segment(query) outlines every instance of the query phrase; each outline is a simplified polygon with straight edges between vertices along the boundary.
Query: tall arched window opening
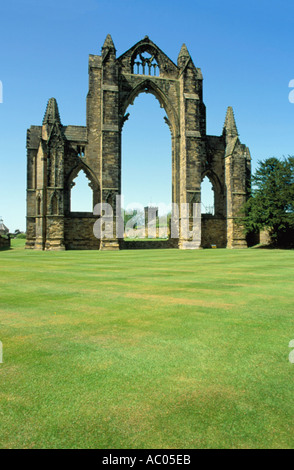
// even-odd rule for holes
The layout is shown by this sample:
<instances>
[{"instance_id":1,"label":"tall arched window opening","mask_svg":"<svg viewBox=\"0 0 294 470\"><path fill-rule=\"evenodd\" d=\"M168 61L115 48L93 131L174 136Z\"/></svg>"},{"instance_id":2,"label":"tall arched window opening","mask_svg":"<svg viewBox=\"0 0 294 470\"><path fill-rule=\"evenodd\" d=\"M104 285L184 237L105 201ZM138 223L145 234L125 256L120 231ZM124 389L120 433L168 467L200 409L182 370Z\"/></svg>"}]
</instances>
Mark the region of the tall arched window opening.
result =
<instances>
[{"instance_id":1,"label":"tall arched window opening","mask_svg":"<svg viewBox=\"0 0 294 470\"><path fill-rule=\"evenodd\" d=\"M207 176L206 175L202 182L201 187L201 213L204 214L211 215L215 215L215 195L212 183L211 182Z\"/></svg>"},{"instance_id":2,"label":"tall arched window opening","mask_svg":"<svg viewBox=\"0 0 294 470\"><path fill-rule=\"evenodd\" d=\"M71 191L71 203L70 207L72 212L93 212L93 192L89 185L91 183L82 169L77 176L73 181L73 185Z\"/></svg>"},{"instance_id":3,"label":"tall arched window opening","mask_svg":"<svg viewBox=\"0 0 294 470\"><path fill-rule=\"evenodd\" d=\"M122 184L123 208L127 210L128 215L132 214L132 209L139 211L139 219L144 225L144 208L152 206L159 207L159 225L162 218L164 224L165 215L170 211L172 199L172 164L171 133L165 119L166 113L154 95L149 93L142 93L134 100L134 106L129 107L130 118L124 125L122 136Z\"/></svg>"}]
</instances>

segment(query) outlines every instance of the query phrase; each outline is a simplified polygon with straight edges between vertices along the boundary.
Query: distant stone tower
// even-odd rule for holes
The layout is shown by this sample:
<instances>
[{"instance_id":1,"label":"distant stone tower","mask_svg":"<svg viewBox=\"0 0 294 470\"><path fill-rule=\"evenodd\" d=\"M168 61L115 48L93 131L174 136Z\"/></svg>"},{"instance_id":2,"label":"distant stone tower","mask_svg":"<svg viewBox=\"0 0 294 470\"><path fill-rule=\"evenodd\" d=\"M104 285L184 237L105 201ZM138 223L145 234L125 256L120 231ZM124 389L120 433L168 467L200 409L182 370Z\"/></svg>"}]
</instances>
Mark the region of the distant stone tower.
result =
<instances>
[{"instance_id":1,"label":"distant stone tower","mask_svg":"<svg viewBox=\"0 0 294 470\"><path fill-rule=\"evenodd\" d=\"M177 63L173 63L147 36L118 58L111 36L107 35L101 55L89 55L89 90L87 98L87 126L62 126L56 101L53 97L48 103L42 126L31 126L27 134L27 248L55 250L72 249L102 249L117 250L123 245L115 235L107 239L97 240L93 234L93 225L97 218L91 213L71 212L71 189L79 172L83 171L86 175L93 193L93 206L99 202L111 203L115 216L120 217L120 208L116 208L116 196L121 195L121 141L123 125L129 115L128 108L140 93L152 93L166 112L165 121L170 128L172 143L172 201L180 207L180 223L186 218L190 227L192 223L192 210L187 214L181 211L182 203L201 203L201 183L206 175L213 185L215 200L214 215L208 216L203 214L200 222L201 240L195 242L180 231L177 246L183 249L205 247L215 243L218 247L238 248L247 246L242 228L239 224L240 211L247 197L250 178L250 154L248 148L240 142L232 108L228 108L222 136L210 136L206 134L206 110L203 100L203 79L200 68L196 68L185 45L181 48Z\"/></svg>"}]
</instances>

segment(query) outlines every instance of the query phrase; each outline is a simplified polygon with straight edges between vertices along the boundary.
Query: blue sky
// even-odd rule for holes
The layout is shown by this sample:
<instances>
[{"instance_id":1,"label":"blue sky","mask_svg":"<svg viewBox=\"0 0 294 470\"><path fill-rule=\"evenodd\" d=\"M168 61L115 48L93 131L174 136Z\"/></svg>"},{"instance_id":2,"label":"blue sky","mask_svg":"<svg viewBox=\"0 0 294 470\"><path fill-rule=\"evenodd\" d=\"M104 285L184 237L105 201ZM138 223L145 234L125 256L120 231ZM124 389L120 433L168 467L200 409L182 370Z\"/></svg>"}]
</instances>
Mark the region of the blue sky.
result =
<instances>
[{"instance_id":1,"label":"blue sky","mask_svg":"<svg viewBox=\"0 0 294 470\"><path fill-rule=\"evenodd\" d=\"M281 157L294 153L294 105L289 102L289 81L294 78L293 33L294 3L290 1L250 0L245 1L217 0L200 1L194 0L169 1L111 0L62 0L45 3L35 0L2 0L0 7L0 79L3 84L3 102L0 106L0 213L9 229L25 229L26 142L26 129L32 124L41 124L47 101L52 95L57 99L63 124L85 125L88 78L88 54L100 54L106 34L111 33L119 56L147 34L175 63L182 44L186 44L196 66L201 68L204 78L204 99L207 109L207 133L217 135L221 134L227 106L233 106L241 141L250 147L254 169L258 160L273 156ZM170 199L170 131L163 120L163 112L152 95L140 95L128 110L131 114L123 132L123 186L126 200L146 201L150 197L153 203ZM155 175L164 185L162 194L155 178L151 192L151 179ZM148 169L143 165L147 157L149 161Z\"/></svg>"}]
</instances>

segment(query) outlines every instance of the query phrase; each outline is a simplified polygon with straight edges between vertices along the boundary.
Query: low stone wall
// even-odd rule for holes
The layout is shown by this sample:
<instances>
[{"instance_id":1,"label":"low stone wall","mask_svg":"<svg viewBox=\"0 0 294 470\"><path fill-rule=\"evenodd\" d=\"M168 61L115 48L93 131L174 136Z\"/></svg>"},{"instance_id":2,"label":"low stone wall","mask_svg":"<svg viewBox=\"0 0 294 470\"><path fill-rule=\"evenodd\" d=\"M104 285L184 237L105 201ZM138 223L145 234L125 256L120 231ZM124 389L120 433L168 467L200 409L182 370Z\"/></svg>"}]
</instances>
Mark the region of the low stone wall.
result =
<instances>
[{"instance_id":1,"label":"low stone wall","mask_svg":"<svg viewBox=\"0 0 294 470\"><path fill-rule=\"evenodd\" d=\"M201 246L204 248L209 248L213 245L216 245L217 248L226 248L227 244L226 225L226 220L223 218L217 218L213 216L204 215L202 216L201 237Z\"/></svg>"},{"instance_id":2,"label":"low stone wall","mask_svg":"<svg viewBox=\"0 0 294 470\"><path fill-rule=\"evenodd\" d=\"M143 249L160 249L177 248L177 240L171 240L166 240L122 240L120 243L120 249L125 250L131 249L133 250L138 249L142 250Z\"/></svg>"},{"instance_id":3,"label":"low stone wall","mask_svg":"<svg viewBox=\"0 0 294 470\"><path fill-rule=\"evenodd\" d=\"M98 217L90 214L87 216L81 216L77 213L71 216L64 219L64 235L65 245L66 249L71 250L98 250L100 247L100 241L94 236L93 231L94 224Z\"/></svg>"},{"instance_id":4,"label":"low stone wall","mask_svg":"<svg viewBox=\"0 0 294 470\"><path fill-rule=\"evenodd\" d=\"M0 234L0 249L3 248L10 248L11 246L11 241L10 237L1 236Z\"/></svg>"},{"instance_id":5,"label":"low stone wall","mask_svg":"<svg viewBox=\"0 0 294 470\"><path fill-rule=\"evenodd\" d=\"M97 216L94 216L90 213L86 215L84 214L74 213L64 219L64 232L65 248L69 250L98 250L100 247L100 241L94 236L93 231L94 224L97 220ZM207 215L202 215L201 240L201 247L208 248L215 244L217 248L223 248L227 247L226 219ZM143 249L157 249L178 248L178 240L174 239L166 240L120 240L120 249L126 250Z\"/></svg>"}]
</instances>

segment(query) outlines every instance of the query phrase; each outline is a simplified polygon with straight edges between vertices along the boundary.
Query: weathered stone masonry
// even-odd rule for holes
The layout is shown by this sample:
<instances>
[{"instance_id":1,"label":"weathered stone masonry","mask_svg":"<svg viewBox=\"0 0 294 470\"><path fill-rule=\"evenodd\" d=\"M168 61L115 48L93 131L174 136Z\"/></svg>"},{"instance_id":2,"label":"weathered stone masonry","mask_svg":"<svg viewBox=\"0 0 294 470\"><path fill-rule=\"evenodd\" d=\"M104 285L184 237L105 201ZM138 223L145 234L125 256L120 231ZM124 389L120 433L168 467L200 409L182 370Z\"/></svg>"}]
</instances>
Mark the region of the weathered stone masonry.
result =
<instances>
[{"instance_id":1,"label":"weathered stone masonry","mask_svg":"<svg viewBox=\"0 0 294 470\"><path fill-rule=\"evenodd\" d=\"M102 55L89 55L89 90L87 98L87 117L86 126L62 126L56 101L53 97L48 102L42 126L31 126L27 133L27 248L52 250L75 249L119 249L123 244L117 238L98 240L93 236L93 225L97 218L91 213L73 213L70 209L70 197L73 181L81 170L85 172L93 192L93 206L99 202L107 202L112 204L117 215L120 209L115 207L116 196L121 193L121 136L124 123L128 117L127 108L141 92L153 93L167 113L165 120L170 129L172 142L172 201L181 207L181 203L199 203L201 199L201 182L206 175L212 183L215 195L215 216L202 216L201 229L201 247L215 244L220 247L238 248L247 246L242 229L237 221L247 196L250 177L250 150L240 142L232 108L228 108L222 135L217 137L206 135L206 110L202 96L203 79L200 68L196 68L185 45L181 48L176 66L147 36L118 58L111 36L108 35L102 48ZM200 248L200 242L192 242L180 232L177 244L179 248ZM188 215L180 212L180 220L186 217L191 228L192 220L192 210Z\"/></svg>"}]
</instances>

